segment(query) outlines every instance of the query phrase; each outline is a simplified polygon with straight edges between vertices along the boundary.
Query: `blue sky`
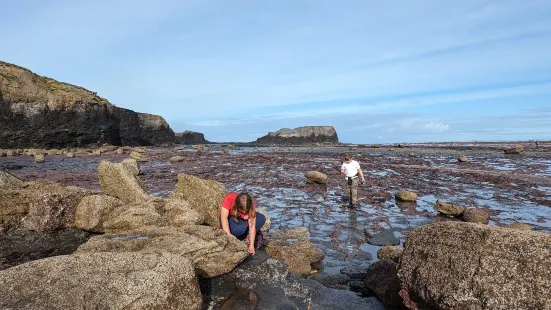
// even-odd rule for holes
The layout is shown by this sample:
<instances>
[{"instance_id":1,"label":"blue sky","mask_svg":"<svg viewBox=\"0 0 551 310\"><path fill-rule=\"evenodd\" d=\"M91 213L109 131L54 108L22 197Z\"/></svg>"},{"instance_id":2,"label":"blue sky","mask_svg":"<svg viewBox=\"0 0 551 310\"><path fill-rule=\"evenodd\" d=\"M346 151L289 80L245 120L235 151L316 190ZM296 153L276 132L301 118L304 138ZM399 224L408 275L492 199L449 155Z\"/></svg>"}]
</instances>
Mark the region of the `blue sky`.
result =
<instances>
[{"instance_id":1,"label":"blue sky","mask_svg":"<svg viewBox=\"0 0 551 310\"><path fill-rule=\"evenodd\" d=\"M202 132L209 141L250 141L278 129L314 125L335 126L341 143L380 143L446 141L486 141L551 139L551 0L459 1L419 0L290 1L130 0L60 1L2 0L2 45L0 59L26 67L39 74L88 88L118 106L163 116L175 131L192 130Z\"/></svg>"}]
</instances>

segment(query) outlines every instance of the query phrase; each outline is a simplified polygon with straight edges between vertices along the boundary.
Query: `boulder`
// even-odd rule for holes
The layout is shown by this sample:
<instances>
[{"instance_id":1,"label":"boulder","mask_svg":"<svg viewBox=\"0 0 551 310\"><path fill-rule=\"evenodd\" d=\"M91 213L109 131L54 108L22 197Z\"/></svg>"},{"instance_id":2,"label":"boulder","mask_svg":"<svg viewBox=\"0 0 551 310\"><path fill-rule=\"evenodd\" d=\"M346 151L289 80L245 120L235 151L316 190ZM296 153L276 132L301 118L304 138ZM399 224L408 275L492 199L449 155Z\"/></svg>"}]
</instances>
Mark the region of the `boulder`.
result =
<instances>
[{"instance_id":1,"label":"boulder","mask_svg":"<svg viewBox=\"0 0 551 310\"><path fill-rule=\"evenodd\" d=\"M276 132L269 132L267 135L257 139L255 143L262 145L269 145L273 144L280 145L309 145L318 143L329 144L337 144L339 143L336 131L333 126L305 126L292 129L284 128L279 130Z\"/></svg>"},{"instance_id":2,"label":"boulder","mask_svg":"<svg viewBox=\"0 0 551 310\"><path fill-rule=\"evenodd\" d=\"M78 205L76 210L74 226L76 228L91 232L104 233L103 223L108 219L108 217L113 210L122 206L123 202L117 198L105 195L90 195L82 199Z\"/></svg>"},{"instance_id":3,"label":"boulder","mask_svg":"<svg viewBox=\"0 0 551 310\"><path fill-rule=\"evenodd\" d=\"M417 193L401 190L395 194L395 198L400 201L409 202L413 202L417 200Z\"/></svg>"},{"instance_id":4,"label":"boulder","mask_svg":"<svg viewBox=\"0 0 551 310\"><path fill-rule=\"evenodd\" d=\"M176 136L176 141L182 144L188 145L199 144L207 144L211 143L204 138L204 134L202 133L187 130L182 133L177 133Z\"/></svg>"},{"instance_id":5,"label":"boulder","mask_svg":"<svg viewBox=\"0 0 551 310\"><path fill-rule=\"evenodd\" d=\"M75 153L72 152L68 152L64 155L69 158L73 158L75 157Z\"/></svg>"},{"instance_id":6,"label":"boulder","mask_svg":"<svg viewBox=\"0 0 551 310\"><path fill-rule=\"evenodd\" d=\"M0 234L0 271L9 268L31 261L53 256L73 254L80 245L84 243L91 237L90 233L81 230L69 229L61 229L63 230L44 231L16 230L10 231Z\"/></svg>"},{"instance_id":7,"label":"boulder","mask_svg":"<svg viewBox=\"0 0 551 310\"><path fill-rule=\"evenodd\" d=\"M506 149L504 151L505 154L519 154L523 153L523 146L521 145L516 145L515 147Z\"/></svg>"},{"instance_id":8,"label":"boulder","mask_svg":"<svg viewBox=\"0 0 551 310\"><path fill-rule=\"evenodd\" d=\"M406 308L399 294L400 288L400 282L397 276L397 263L391 260L384 259L375 262L368 268L366 277L364 281L366 288L373 292L383 303L387 309L406 309Z\"/></svg>"},{"instance_id":9,"label":"boulder","mask_svg":"<svg viewBox=\"0 0 551 310\"><path fill-rule=\"evenodd\" d=\"M487 209L479 208L466 208L463 213L462 217L463 221L473 223L488 224L489 222L490 217L490 213Z\"/></svg>"},{"instance_id":10,"label":"boulder","mask_svg":"<svg viewBox=\"0 0 551 310\"><path fill-rule=\"evenodd\" d=\"M440 200L437 200L434 206L434 209L440 213L446 215L456 216L460 216L464 212L465 208L460 206L449 203L444 202Z\"/></svg>"},{"instance_id":11,"label":"boulder","mask_svg":"<svg viewBox=\"0 0 551 310\"><path fill-rule=\"evenodd\" d=\"M270 241L266 246L266 251L272 258L284 261L288 267L290 271L300 274L307 275L313 271L312 264L320 262L324 258L324 254L315 247L307 238L308 229L302 227L298 227L296 228L267 234L266 239Z\"/></svg>"},{"instance_id":12,"label":"boulder","mask_svg":"<svg viewBox=\"0 0 551 310\"><path fill-rule=\"evenodd\" d=\"M0 191L0 232L20 228L39 231L61 229L70 227L74 221L75 212L78 204L83 197L92 194L92 192L77 188L69 188L50 181L37 181L25 183L20 187L4 188Z\"/></svg>"},{"instance_id":13,"label":"boulder","mask_svg":"<svg viewBox=\"0 0 551 310\"><path fill-rule=\"evenodd\" d=\"M144 114L117 107L94 93L83 88L37 75L27 69L11 64L0 61L0 129L0 148L42 147L49 148L76 147L94 145L98 143L140 145L170 143L174 141L174 133L164 119L159 116Z\"/></svg>"},{"instance_id":14,"label":"boulder","mask_svg":"<svg viewBox=\"0 0 551 310\"><path fill-rule=\"evenodd\" d=\"M167 253L80 253L80 254L56 256L20 265L0 272L0 292L2 308L13 309L197 309L201 309L202 299L197 279L190 262L182 257Z\"/></svg>"},{"instance_id":15,"label":"boulder","mask_svg":"<svg viewBox=\"0 0 551 310\"><path fill-rule=\"evenodd\" d=\"M36 163L44 163L45 161L45 155L43 154L38 154L34 155L35 164Z\"/></svg>"},{"instance_id":16,"label":"boulder","mask_svg":"<svg viewBox=\"0 0 551 310\"><path fill-rule=\"evenodd\" d=\"M138 162L135 159L131 158L125 158L121 163L126 166L126 168L130 170L134 176L138 176L140 174L140 170Z\"/></svg>"},{"instance_id":17,"label":"boulder","mask_svg":"<svg viewBox=\"0 0 551 310\"><path fill-rule=\"evenodd\" d=\"M385 245L380 248L377 252L377 257L378 259L382 259L391 260L397 263L399 263L402 255L403 253L403 249L395 246Z\"/></svg>"},{"instance_id":18,"label":"boulder","mask_svg":"<svg viewBox=\"0 0 551 310\"><path fill-rule=\"evenodd\" d=\"M521 223L514 223L509 225L503 226L503 228L520 230L523 231L531 231L532 229L532 228L529 224Z\"/></svg>"},{"instance_id":19,"label":"boulder","mask_svg":"<svg viewBox=\"0 0 551 310\"><path fill-rule=\"evenodd\" d=\"M174 156L170 158L169 162L172 163L176 163L181 162L185 160L185 157L181 156Z\"/></svg>"},{"instance_id":20,"label":"boulder","mask_svg":"<svg viewBox=\"0 0 551 310\"><path fill-rule=\"evenodd\" d=\"M411 152L407 155L410 157L414 157L417 155L413 152Z\"/></svg>"},{"instance_id":21,"label":"boulder","mask_svg":"<svg viewBox=\"0 0 551 310\"><path fill-rule=\"evenodd\" d=\"M195 268L197 273L203 277L215 277L230 271L248 256L247 247L244 242L228 236L222 230L202 225L190 225L177 228L173 227L163 227L149 226L115 234L107 234L91 238L88 242L79 247L78 252L135 252L158 253L166 252L179 255L190 260Z\"/></svg>"},{"instance_id":22,"label":"boulder","mask_svg":"<svg viewBox=\"0 0 551 310\"><path fill-rule=\"evenodd\" d=\"M127 165L111 163L107 161L101 161L98 167L99 182L103 193L120 199L125 203L135 203L147 201L149 197L142 182L125 166Z\"/></svg>"},{"instance_id":23,"label":"boulder","mask_svg":"<svg viewBox=\"0 0 551 310\"><path fill-rule=\"evenodd\" d=\"M171 193L170 198L181 199L188 201L191 208L196 211L204 217L205 223L212 227L219 228L220 226L220 221L219 217L220 208L226 194L226 191L222 184L216 181L201 179L191 175L180 173L178 176L178 182L173 192Z\"/></svg>"},{"instance_id":24,"label":"boulder","mask_svg":"<svg viewBox=\"0 0 551 310\"><path fill-rule=\"evenodd\" d=\"M458 162L467 162L468 160L466 156L465 155L461 155L457 157Z\"/></svg>"},{"instance_id":25,"label":"boulder","mask_svg":"<svg viewBox=\"0 0 551 310\"><path fill-rule=\"evenodd\" d=\"M132 151L129 156L130 156L131 159L133 159L138 162L146 162L147 160L142 153L136 151Z\"/></svg>"},{"instance_id":26,"label":"boulder","mask_svg":"<svg viewBox=\"0 0 551 310\"><path fill-rule=\"evenodd\" d=\"M440 222L418 227L409 233L405 246L398 273L402 288L401 294L409 308L416 306L422 309L549 309L551 290L551 235L539 232L525 231L461 222Z\"/></svg>"},{"instance_id":27,"label":"boulder","mask_svg":"<svg viewBox=\"0 0 551 310\"><path fill-rule=\"evenodd\" d=\"M321 172L315 171L310 171L305 174L308 184L309 183L326 184L327 182L328 176L325 174Z\"/></svg>"}]
</instances>

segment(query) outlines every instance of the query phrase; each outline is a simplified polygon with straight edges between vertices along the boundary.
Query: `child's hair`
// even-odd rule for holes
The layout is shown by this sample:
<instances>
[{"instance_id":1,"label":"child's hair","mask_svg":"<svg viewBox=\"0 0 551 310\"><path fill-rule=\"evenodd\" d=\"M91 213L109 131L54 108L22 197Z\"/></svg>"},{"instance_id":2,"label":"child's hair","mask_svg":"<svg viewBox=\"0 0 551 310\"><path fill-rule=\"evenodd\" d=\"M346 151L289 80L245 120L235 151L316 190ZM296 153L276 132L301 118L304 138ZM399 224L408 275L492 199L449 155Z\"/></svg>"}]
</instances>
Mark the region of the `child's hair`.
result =
<instances>
[{"instance_id":1,"label":"child's hair","mask_svg":"<svg viewBox=\"0 0 551 310\"><path fill-rule=\"evenodd\" d=\"M252 198L247 192L240 192L236 198L230 211L230 215L234 218L235 221L237 221L239 216L239 203L242 197L246 197L246 201L245 210L249 212L249 217L251 218L255 218L256 214L255 208L253 203Z\"/></svg>"},{"instance_id":2,"label":"child's hair","mask_svg":"<svg viewBox=\"0 0 551 310\"><path fill-rule=\"evenodd\" d=\"M345 154L345 158L344 156L345 160L346 161L351 160L351 154Z\"/></svg>"}]
</instances>

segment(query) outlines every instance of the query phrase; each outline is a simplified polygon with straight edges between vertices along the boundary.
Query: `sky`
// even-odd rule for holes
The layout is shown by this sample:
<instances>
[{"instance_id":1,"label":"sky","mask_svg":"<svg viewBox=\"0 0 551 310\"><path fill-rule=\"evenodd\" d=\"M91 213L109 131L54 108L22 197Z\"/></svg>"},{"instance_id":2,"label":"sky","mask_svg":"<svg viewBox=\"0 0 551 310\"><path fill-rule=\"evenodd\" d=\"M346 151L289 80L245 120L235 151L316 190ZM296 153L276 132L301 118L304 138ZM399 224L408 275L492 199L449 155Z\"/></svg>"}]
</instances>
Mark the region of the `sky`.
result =
<instances>
[{"instance_id":1,"label":"sky","mask_svg":"<svg viewBox=\"0 0 551 310\"><path fill-rule=\"evenodd\" d=\"M175 132L190 130L204 133L207 140L215 142L248 142L280 129L304 126L334 126L342 143L370 143L551 140L551 0L474 0L452 1L430 0L347 1L301 0L258 1L188 0L102 0L86 1L44 0L0 1L2 30L0 60L26 67L35 73L87 88L117 106L163 116Z\"/></svg>"}]
</instances>

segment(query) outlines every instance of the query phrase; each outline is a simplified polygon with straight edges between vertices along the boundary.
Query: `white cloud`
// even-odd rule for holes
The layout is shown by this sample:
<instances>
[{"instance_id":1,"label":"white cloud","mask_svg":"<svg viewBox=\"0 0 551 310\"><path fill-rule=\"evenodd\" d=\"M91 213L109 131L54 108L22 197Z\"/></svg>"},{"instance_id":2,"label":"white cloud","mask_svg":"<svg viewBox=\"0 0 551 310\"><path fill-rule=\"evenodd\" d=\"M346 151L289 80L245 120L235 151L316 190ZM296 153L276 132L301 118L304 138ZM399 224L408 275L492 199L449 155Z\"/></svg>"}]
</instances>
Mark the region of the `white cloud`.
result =
<instances>
[{"instance_id":1,"label":"white cloud","mask_svg":"<svg viewBox=\"0 0 551 310\"><path fill-rule=\"evenodd\" d=\"M426 132L433 133L440 133L448 131L450 129L450 125L441 123L429 122L424 125L424 129Z\"/></svg>"}]
</instances>

